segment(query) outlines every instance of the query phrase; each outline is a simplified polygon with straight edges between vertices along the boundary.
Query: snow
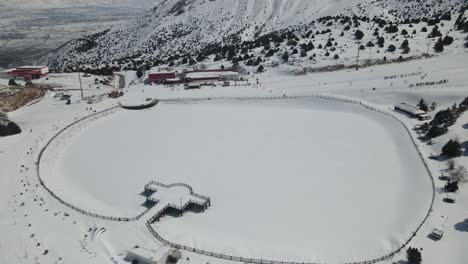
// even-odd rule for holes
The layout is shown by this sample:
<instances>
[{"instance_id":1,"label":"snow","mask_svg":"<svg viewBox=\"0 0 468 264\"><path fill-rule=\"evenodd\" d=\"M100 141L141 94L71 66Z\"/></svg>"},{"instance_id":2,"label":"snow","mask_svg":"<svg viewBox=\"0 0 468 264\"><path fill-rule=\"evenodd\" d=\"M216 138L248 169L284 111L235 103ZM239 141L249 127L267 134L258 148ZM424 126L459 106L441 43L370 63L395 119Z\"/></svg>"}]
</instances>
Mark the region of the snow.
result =
<instances>
[{"instance_id":1,"label":"snow","mask_svg":"<svg viewBox=\"0 0 468 264\"><path fill-rule=\"evenodd\" d=\"M195 103L185 99L176 103L163 102L154 108L138 112L120 110L110 115L83 123L64 137L63 144L56 146L57 158L49 168L64 174L43 174L44 179L66 198L95 211L123 214L132 214L144 209L137 203L145 199L139 195L150 179L169 183L181 181L191 184L196 192L211 196L212 204L205 212L196 214L189 212L178 218L166 217L152 226L166 239L212 251L281 260L317 260L324 262L362 260L389 252L406 240L425 214L430 200L430 183L426 174L420 171L421 163L401 125L389 117L352 105L315 99L265 100L249 101L217 98L290 96L319 94L324 93L368 101L388 111L397 103L404 102L414 105L423 97L427 102L437 101L439 111L466 97L468 58L466 52L427 59L361 69L292 76L286 64L257 75L261 84L235 87L203 87L198 91L186 91L181 87L148 86L137 84L125 89L133 97L166 99L193 98L213 99ZM64 207L39 186L35 169L37 153L49 138L76 119L118 104L116 100L107 99L91 106L80 100L76 74L55 74L39 81L66 89L75 98L69 106L48 96L34 104L8 114L25 131L19 135L0 139L0 263L125 263L126 252L138 245L154 251L166 249L149 232L141 222L117 223L88 217ZM468 195L464 185L456 194L456 204L447 204L441 200L447 196L441 190L444 183L436 178L447 168L445 162L426 159L436 184L435 203L427 221L408 246L422 248L423 263L435 264L442 263L464 264L466 259ZM448 134L435 139L433 146L417 141L418 146L425 157L438 152L447 141L456 136L465 143L468 116L465 112L450 129ZM427 80L449 79L447 84L409 88L409 84L422 81L420 75L385 81L384 76L423 71ZM235 263L183 251L182 263ZM106 93L92 85L93 78L83 78L88 95ZM393 112L410 128L421 122ZM438 242L427 237L436 227L445 234ZM404 251L384 263L403 262L406 258ZM468 157L465 152L456 162L468 166ZM344 182L329 189L323 187L337 182ZM313 210L293 210L305 205ZM110 182L108 188L98 188L106 182ZM0 85L5 85L9 80L0 80ZM368 173L355 173L358 168ZM411 130L414 139L419 135Z\"/></svg>"},{"instance_id":2,"label":"snow","mask_svg":"<svg viewBox=\"0 0 468 264\"><path fill-rule=\"evenodd\" d=\"M197 190L212 197L213 205L203 214L189 214L179 219L168 218L157 225L169 240L199 248L249 257L280 258L299 261L314 260L339 261L362 257L377 257L397 247L421 221L428 209L432 189L422 164L413 148L397 149L398 145L410 145L407 135L401 126L390 119L356 107L320 101L310 101L267 104L261 106L221 104L165 105L143 112L120 112L85 126L85 130L63 135L59 145L45 152L43 179L52 190L65 200L77 206L99 214L132 216L141 212L144 197L138 195L147 181L154 180L166 183L183 182L191 185ZM85 155L92 149L99 151L97 156ZM306 248L314 248L313 252L305 254ZM339 249L330 250L329 244L333 244ZM294 228L289 220L294 215ZM64 150L56 149L65 144Z\"/></svg>"}]
</instances>

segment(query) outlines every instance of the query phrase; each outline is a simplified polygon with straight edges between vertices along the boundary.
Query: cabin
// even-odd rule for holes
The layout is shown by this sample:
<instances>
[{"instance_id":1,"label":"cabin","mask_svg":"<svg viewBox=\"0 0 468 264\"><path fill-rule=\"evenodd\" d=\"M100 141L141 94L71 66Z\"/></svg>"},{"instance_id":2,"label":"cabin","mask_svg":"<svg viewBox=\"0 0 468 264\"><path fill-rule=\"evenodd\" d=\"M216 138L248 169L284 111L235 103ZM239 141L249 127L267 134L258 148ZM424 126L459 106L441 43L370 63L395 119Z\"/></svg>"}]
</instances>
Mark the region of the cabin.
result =
<instances>
[{"instance_id":1,"label":"cabin","mask_svg":"<svg viewBox=\"0 0 468 264\"><path fill-rule=\"evenodd\" d=\"M417 118L420 119L420 117L426 115L426 112L421 110L414 106L404 103L400 103L395 106L394 109L396 111L402 112L407 114L413 118Z\"/></svg>"},{"instance_id":2,"label":"cabin","mask_svg":"<svg viewBox=\"0 0 468 264\"><path fill-rule=\"evenodd\" d=\"M8 74L15 76L17 78L23 78L24 80L28 80L37 79L48 76L49 72L49 70L48 66L22 66L8 72Z\"/></svg>"},{"instance_id":3,"label":"cabin","mask_svg":"<svg viewBox=\"0 0 468 264\"><path fill-rule=\"evenodd\" d=\"M177 72L161 71L163 72L153 72L148 74L148 81L151 83L164 84L169 83L173 83L180 82L180 80L177 75L178 75Z\"/></svg>"}]
</instances>

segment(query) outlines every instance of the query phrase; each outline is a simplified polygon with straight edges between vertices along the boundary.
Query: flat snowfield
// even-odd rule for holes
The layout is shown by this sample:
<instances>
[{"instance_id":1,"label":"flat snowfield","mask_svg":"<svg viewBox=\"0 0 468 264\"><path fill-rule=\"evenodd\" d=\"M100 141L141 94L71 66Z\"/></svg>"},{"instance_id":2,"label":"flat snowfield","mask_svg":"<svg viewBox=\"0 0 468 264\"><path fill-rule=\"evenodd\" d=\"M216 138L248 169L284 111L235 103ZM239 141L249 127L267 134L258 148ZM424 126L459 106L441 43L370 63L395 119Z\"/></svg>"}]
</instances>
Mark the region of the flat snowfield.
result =
<instances>
[{"instance_id":1,"label":"flat snowfield","mask_svg":"<svg viewBox=\"0 0 468 264\"><path fill-rule=\"evenodd\" d=\"M429 208L432 192L430 180L408 134L402 125L389 117L354 105L317 99L313 100L282 100L258 102L219 102L191 104L162 104L145 111L120 111L65 133L46 151L41 167L41 175L46 184L63 199L86 210L102 214L118 216L131 216L143 211L144 197L140 195L145 184L152 180L167 183L183 182L192 185L194 191L211 197L212 206L203 213L186 212L182 217L164 217L153 226L164 237L170 241L198 248L237 256L297 261L319 261L328 263L366 259L386 254L402 244L421 222Z\"/></svg>"}]
</instances>

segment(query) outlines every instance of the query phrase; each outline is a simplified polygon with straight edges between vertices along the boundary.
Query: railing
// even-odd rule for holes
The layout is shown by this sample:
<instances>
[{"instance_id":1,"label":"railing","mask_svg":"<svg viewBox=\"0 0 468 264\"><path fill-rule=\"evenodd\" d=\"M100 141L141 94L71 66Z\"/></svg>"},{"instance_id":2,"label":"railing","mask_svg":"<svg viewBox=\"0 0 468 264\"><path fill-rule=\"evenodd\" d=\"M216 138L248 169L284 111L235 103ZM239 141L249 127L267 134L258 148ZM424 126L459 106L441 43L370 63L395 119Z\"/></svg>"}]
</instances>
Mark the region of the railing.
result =
<instances>
[{"instance_id":1,"label":"railing","mask_svg":"<svg viewBox=\"0 0 468 264\"><path fill-rule=\"evenodd\" d=\"M57 195L46 185L41 177L40 170L40 165L43 155L45 151L54 140L64 132L70 128L81 122L109 114L113 113L120 106L115 106L99 112L94 113L90 115L76 120L70 124L66 126L60 130L51 138L49 140L39 152L36 164L36 171L40 185L54 198L62 204L67 207L79 213L95 218L112 221L117 221L124 222L135 221L139 219L151 209L147 209L141 213L136 216L132 217L125 217L107 216L94 213L85 210L73 205L70 203L65 201Z\"/></svg>"},{"instance_id":2,"label":"railing","mask_svg":"<svg viewBox=\"0 0 468 264\"><path fill-rule=\"evenodd\" d=\"M167 102L190 101L229 100L267 100L290 99L297 99L318 98L343 102L358 104L370 110L376 111L391 117L403 126L408 134L426 170L432 186L432 197L429 209L423 220L412 234L410 238L403 243L400 247L388 254L374 259L355 262L347 262L344 264L371 264L390 259L401 251L410 243L417 233L427 220L433 207L435 195L435 187L433 177L426 160L424 156L421 152L410 130L400 118L390 111L360 100L331 95L288 96L284 96L236 97L198 98L175 98L158 100ZM177 209L176 205L167 204L147 221L146 225L154 237L164 244L172 247L222 259L248 263L269 264L317 264L313 262L309 263L301 262L291 262L240 257L217 253L198 249L173 243L165 239L156 232L150 224L159 219L166 209L172 206ZM40 176L40 164L43 153L53 140L66 130L78 123L102 114L110 113L118 107L113 107L80 119L79 119L62 129L51 138L39 153L37 163L37 173L41 186L53 197L67 207L85 215L106 220L117 221L134 221L139 219L151 209L148 209L133 218L105 216L96 214L83 210L64 201L49 189L44 183ZM146 188L153 184L168 188L176 186L183 186L189 189L192 195L199 198L206 199L210 204L210 197L194 193L190 185L182 183L176 183L167 185L153 181L144 186ZM189 201L197 203L191 200Z\"/></svg>"},{"instance_id":3,"label":"railing","mask_svg":"<svg viewBox=\"0 0 468 264\"><path fill-rule=\"evenodd\" d=\"M432 189L432 195L430 207L423 220L408 239L399 247L390 253L375 259L353 262L345 262L345 264L372 264L387 260L393 257L399 253L410 243L417 233L427 220L433 208L435 195L435 186L432 173L423 154L421 152L410 130L402 120L392 112L381 108L361 100L331 95L325 95L296 96L285 96L239 97L227 97L205 98L181 98L163 99L159 101L173 102L182 101L199 101L222 100L268 100L291 99L297 99L316 98L339 101L349 103L358 104L368 109L387 115L402 125L410 138L412 143L416 150L425 168L431 183ZM185 250L208 256L229 260L248 263L269 264L317 264L313 262L288 262L284 261L247 258L222 254L190 247L174 243L167 240L160 236L153 228L149 220L146 224L151 233L161 242L174 248Z\"/></svg>"}]
</instances>

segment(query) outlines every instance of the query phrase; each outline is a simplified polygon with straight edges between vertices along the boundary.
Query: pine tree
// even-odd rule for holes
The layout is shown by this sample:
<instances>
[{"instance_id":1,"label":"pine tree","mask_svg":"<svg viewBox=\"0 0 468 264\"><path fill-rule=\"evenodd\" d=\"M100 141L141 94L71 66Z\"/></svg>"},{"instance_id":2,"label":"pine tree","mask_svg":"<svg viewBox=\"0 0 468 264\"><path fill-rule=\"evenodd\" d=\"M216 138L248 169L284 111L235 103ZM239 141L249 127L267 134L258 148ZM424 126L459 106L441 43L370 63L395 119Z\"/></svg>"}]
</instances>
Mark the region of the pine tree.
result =
<instances>
[{"instance_id":1,"label":"pine tree","mask_svg":"<svg viewBox=\"0 0 468 264\"><path fill-rule=\"evenodd\" d=\"M441 155L451 158L458 157L462 155L462 147L460 143L457 139L451 139L446 143L447 144L443 146Z\"/></svg>"},{"instance_id":2,"label":"pine tree","mask_svg":"<svg viewBox=\"0 0 468 264\"><path fill-rule=\"evenodd\" d=\"M424 100L424 99L421 98L418 104L417 105L418 108L423 111L428 112L429 109L427 104Z\"/></svg>"},{"instance_id":3,"label":"pine tree","mask_svg":"<svg viewBox=\"0 0 468 264\"><path fill-rule=\"evenodd\" d=\"M359 40L360 40L364 37L364 33L360 30L358 30L360 29L356 30L355 34L354 34L356 39Z\"/></svg>"},{"instance_id":4,"label":"pine tree","mask_svg":"<svg viewBox=\"0 0 468 264\"><path fill-rule=\"evenodd\" d=\"M434 46L434 50L435 52L439 52L439 53L444 51L444 46L441 38L439 38L439 39Z\"/></svg>"},{"instance_id":5,"label":"pine tree","mask_svg":"<svg viewBox=\"0 0 468 264\"><path fill-rule=\"evenodd\" d=\"M420 264L422 260L421 254L420 251L416 248L409 247L407 250L407 258L409 263L412 264Z\"/></svg>"},{"instance_id":6,"label":"pine tree","mask_svg":"<svg viewBox=\"0 0 468 264\"><path fill-rule=\"evenodd\" d=\"M285 62L288 62L289 58L289 55L287 51L285 51L282 56L282 60Z\"/></svg>"},{"instance_id":7,"label":"pine tree","mask_svg":"<svg viewBox=\"0 0 468 264\"><path fill-rule=\"evenodd\" d=\"M263 65L259 65L258 69L257 67L257 72L262 73L260 72L264 72L264 66Z\"/></svg>"}]
</instances>

